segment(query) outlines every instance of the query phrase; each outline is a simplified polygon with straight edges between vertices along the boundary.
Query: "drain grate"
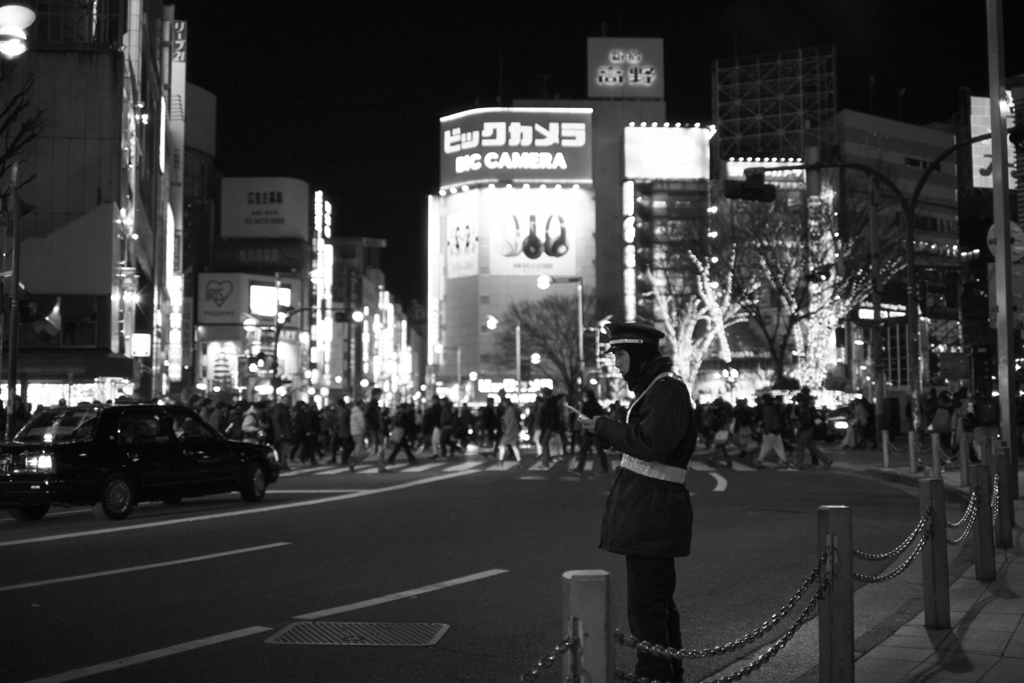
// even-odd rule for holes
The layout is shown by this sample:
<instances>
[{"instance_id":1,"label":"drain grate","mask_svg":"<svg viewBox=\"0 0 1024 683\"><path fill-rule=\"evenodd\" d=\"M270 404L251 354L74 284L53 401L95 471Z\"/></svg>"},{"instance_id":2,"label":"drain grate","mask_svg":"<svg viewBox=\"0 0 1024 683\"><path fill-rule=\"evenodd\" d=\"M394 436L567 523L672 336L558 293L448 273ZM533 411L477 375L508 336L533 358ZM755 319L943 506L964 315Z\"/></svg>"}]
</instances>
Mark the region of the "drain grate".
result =
<instances>
[{"instance_id":1,"label":"drain grate","mask_svg":"<svg viewBox=\"0 0 1024 683\"><path fill-rule=\"evenodd\" d=\"M298 645L396 646L431 646L437 643L450 626L446 624L432 623L378 623L356 622L298 622L291 624L264 641L269 644Z\"/></svg>"}]
</instances>

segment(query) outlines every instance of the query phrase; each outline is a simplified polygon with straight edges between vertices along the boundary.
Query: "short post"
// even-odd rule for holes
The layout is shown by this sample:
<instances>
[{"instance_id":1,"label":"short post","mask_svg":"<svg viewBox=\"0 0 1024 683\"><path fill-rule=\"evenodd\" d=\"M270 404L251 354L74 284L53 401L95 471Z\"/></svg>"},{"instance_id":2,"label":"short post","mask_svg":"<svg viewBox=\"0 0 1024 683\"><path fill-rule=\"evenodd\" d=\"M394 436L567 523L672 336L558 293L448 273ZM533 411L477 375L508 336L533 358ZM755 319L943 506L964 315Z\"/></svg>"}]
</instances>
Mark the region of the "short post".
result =
<instances>
[{"instance_id":1,"label":"short post","mask_svg":"<svg viewBox=\"0 0 1024 683\"><path fill-rule=\"evenodd\" d=\"M988 465L980 464L971 466L972 487L977 503L977 517L975 523L974 539L976 560L975 565L975 578L982 581L990 581L996 579L996 574L992 517L991 482Z\"/></svg>"},{"instance_id":2,"label":"short post","mask_svg":"<svg viewBox=\"0 0 1024 683\"><path fill-rule=\"evenodd\" d=\"M889 430L885 429L881 431L882 434L882 444L883 466L884 469L889 469L890 465L890 456L889 449L890 445L889 434Z\"/></svg>"},{"instance_id":3,"label":"short post","mask_svg":"<svg viewBox=\"0 0 1024 683\"><path fill-rule=\"evenodd\" d=\"M563 680L579 680L591 683L614 683L614 671L613 622L611 612L611 575L603 570L575 570L565 572L562 578L564 635L568 637L576 636L580 640L577 649L579 657L575 671L577 678L573 678L573 661L571 649L563 655Z\"/></svg>"},{"instance_id":4,"label":"short post","mask_svg":"<svg viewBox=\"0 0 1024 683\"><path fill-rule=\"evenodd\" d=\"M907 448L909 461L909 470L910 474L916 474L918 471L917 434L915 429L911 428L908 432L908 444Z\"/></svg>"},{"instance_id":5,"label":"short post","mask_svg":"<svg viewBox=\"0 0 1024 683\"><path fill-rule=\"evenodd\" d=\"M938 478L942 478L942 454L940 442L940 435L936 432L930 432L930 439L932 459L932 476Z\"/></svg>"},{"instance_id":6,"label":"short post","mask_svg":"<svg viewBox=\"0 0 1024 683\"><path fill-rule=\"evenodd\" d=\"M1010 484L1010 477L1016 475L1010 468L1011 456L1006 448L996 448L992 455L992 468L998 475L999 498L992 503L997 507L998 512L994 532L994 538L995 546L1001 549L1008 549L1013 547L1013 534L1012 529L1015 524L1013 499Z\"/></svg>"},{"instance_id":7,"label":"short post","mask_svg":"<svg viewBox=\"0 0 1024 683\"><path fill-rule=\"evenodd\" d=\"M944 481L940 478L930 478L919 481L919 509L922 517L932 511L932 528L930 539L922 553L922 583L925 620L925 626L929 628L950 628L950 609L948 579L948 556L946 540L946 522L944 492Z\"/></svg>"},{"instance_id":8,"label":"short post","mask_svg":"<svg viewBox=\"0 0 1024 683\"><path fill-rule=\"evenodd\" d=\"M854 683L854 640L852 510L846 506L819 506L818 511L818 556L828 553L821 580L830 582L818 604L819 615L819 680L823 683Z\"/></svg>"}]
</instances>

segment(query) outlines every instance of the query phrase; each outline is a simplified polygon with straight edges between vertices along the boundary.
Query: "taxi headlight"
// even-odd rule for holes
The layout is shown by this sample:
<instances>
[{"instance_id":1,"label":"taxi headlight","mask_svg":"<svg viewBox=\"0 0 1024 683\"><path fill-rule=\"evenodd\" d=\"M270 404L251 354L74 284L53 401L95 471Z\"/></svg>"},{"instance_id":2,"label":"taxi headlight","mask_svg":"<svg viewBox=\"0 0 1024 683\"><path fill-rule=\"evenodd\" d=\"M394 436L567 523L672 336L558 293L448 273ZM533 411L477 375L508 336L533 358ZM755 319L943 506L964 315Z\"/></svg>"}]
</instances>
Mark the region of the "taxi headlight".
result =
<instances>
[{"instance_id":1,"label":"taxi headlight","mask_svg":"<svg viewBox=\"0 0 1024 683\"><path fill-rule=\"evenodd\" d=\"M846 420L836 420L833 424L836 429L840 430L844 430L848 429L849 425Z\"/></svg>"},{"instance_id":2,"label":"taxi headlight","mask_svg":"<svg viewBox=\"0 0 1024 683\"><path fill-rule=\"evenodd\" d=\"M53 465L52 456L48 455L33 455L25 457L25 467L27 470L42 471L53 471Z\"/></svg>"}]
</instances>

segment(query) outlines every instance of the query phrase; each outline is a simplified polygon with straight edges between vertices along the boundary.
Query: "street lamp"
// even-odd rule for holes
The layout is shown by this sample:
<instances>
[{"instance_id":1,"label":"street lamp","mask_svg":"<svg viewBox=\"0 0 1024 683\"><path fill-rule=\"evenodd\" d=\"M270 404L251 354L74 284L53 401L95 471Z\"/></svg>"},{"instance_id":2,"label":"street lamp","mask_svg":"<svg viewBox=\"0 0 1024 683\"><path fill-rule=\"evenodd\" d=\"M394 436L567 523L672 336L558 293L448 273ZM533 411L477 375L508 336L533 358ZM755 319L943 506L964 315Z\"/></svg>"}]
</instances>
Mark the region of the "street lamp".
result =
<instances>
[{"instance_id":1,"label":"street lamp","mask_svg":"<svg viewBox=\"0 0 1024 683\"><path fill-rule=\"evenodd\" d=\"M14 1L0 6L0 54L7 58L12 59L24 53L28 50L26 29L35 22L35 12L24 2Z\"/></svg>"},{"instance_id":2,"label":"street lamp","mask_svg":"<svg viewBox=\"0 0 1024 683\"><path fill-rule=\"evenodd\" d=\"M8 398L7 409L6 438L12 439L15 428L15 402L17 369L20 281L20 203L18 199L18 161L12 164L10 209L12 236L11 261L10 313ZM24 53L27 49L27 37L25 30L34 23L35 13L22 2L11 2L0 6L0 54L7 58L13 58Z\"/></svg>"},{"instance_id":3,"label":"street lamp","mask_svg":"<svg viewBox=\"0 0 1024 683\"><path fill-rule=\"evenodd\" d=\"M567 283L577 283L577 316L578 338L579 370L579 379L582 393L583 378L585 373L584 346L583 307L583 277L553 277L546 275L542 275L537 278L537 287L542 290L547 290L552 284Z\"/></svg>"},{"instance_id":4,"label":"street lamp","mask_svg":"<svg viewBox=\"0 0 1024 683\"><path fill-rule=\"evenodd\" d=\"M521 390L522 375L521 366L521 326L518 320L515 324L515 364L516 370L517 392ZM496 329L500 323L499 319L489 314L485 324L487 329L492 331Z\"/></svg>"}]
</instances>

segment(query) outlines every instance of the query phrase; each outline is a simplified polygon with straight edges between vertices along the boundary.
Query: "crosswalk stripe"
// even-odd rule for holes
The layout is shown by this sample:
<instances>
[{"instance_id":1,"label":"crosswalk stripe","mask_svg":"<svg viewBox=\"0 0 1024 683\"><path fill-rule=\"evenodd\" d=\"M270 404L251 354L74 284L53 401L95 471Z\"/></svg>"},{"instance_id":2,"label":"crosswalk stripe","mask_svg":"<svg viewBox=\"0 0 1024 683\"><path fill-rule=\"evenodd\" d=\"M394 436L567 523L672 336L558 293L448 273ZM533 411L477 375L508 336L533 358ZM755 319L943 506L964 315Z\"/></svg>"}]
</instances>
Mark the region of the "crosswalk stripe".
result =
<instances>
[{"instance_id":1,"label":"crosswalk stripe","mask_svg":"<svg viewBox=\"0 0 1024 683\"><path fill-rule=\"evenodd\" d=\"M479 467L483 465L483 461L475 460L473 461L468 461L447 467L442 472L459 472Z\"/></svg>"},{"instance_id":2,"label":"crosswalk stripe","mask_svg":"<svg viewBox=\"0 0 1024 683\"><path fill-rule=\"evenodd\" d=\"M403 471L407 472L411 472L415 473L422 472L435 468L443 466L446 462L430 462L424 464L408 467Z\"/></svg>"},{"instance_id":3,"label":"crosswalk stripe","mask_svg":"<svg viewBox=\"0 0 1024 683\"><path fill-rule=\"evenodd\" d=\"M345 466L347 467L333 468L313 473L315 476L332 475L347 471L349 467Z\"/></svg>"}]
</instances>

